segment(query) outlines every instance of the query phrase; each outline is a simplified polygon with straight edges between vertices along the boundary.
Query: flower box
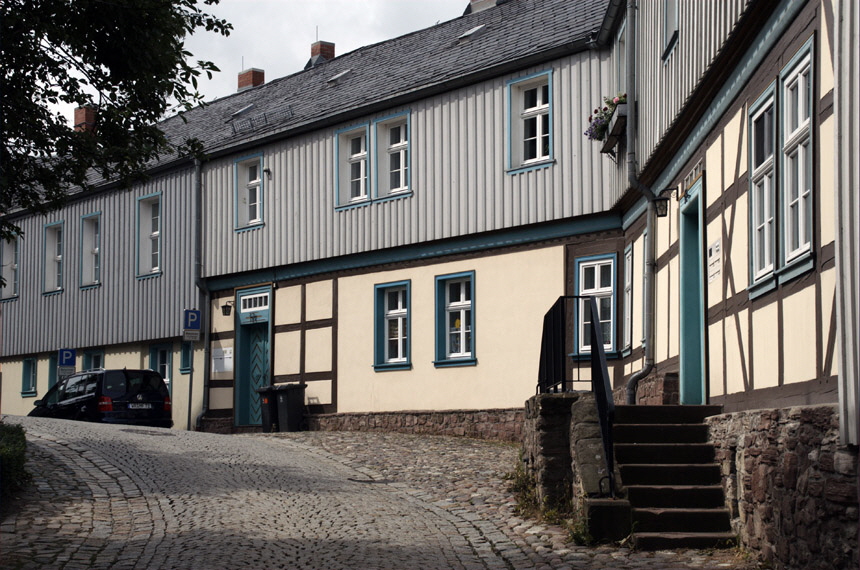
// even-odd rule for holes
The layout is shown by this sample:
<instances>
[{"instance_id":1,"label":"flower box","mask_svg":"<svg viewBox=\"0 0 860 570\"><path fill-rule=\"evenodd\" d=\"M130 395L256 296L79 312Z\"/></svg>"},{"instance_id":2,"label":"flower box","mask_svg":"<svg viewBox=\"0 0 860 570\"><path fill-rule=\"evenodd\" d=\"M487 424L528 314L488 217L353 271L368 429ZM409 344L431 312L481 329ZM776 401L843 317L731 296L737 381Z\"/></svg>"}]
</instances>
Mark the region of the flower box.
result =
<instances>
[{"instance_id":1,"label":"flower box","mask_svg":"<svg viewBox=\"0 0 860 570\"><path fill-rule=\"evenodd\" d=\"M626 132L627 108L627 103L620 103L615 108L610 120L606 138L601 149L601 153L614 153L614 149L625 136Z\"/></svg>"}]
</instances>

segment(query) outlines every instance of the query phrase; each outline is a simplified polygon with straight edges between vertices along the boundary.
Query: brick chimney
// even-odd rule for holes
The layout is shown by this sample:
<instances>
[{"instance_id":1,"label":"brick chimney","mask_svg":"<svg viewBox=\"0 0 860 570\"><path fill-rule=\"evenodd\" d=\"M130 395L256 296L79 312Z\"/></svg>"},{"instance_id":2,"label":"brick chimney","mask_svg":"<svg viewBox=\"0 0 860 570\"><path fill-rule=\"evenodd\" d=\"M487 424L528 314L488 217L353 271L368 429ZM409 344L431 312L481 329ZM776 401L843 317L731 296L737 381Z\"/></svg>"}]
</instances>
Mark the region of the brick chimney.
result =
<instances>
[{"instance_id":1,"label":"brick chimney","mask_svg":"<svg viewBox=\"0 0 860 570\"><path fill-rule=\"evenodd\" d=\"M335 44L330 42L320 41L316 41L311 46L311 57L304 68L306 69L310 68L335 58Z\"/></svg>"},{"instance_id":2,"label":"brick chimney","mask_svg":"<svg viewBox=\"0 0 860 570\"><path fill-rule=\"evenodd\" d=\"M237 91L239 92L261 85L265 82L265 75L263 70L254 68L250 68L239 73L238 78L238 87Z\"/></svg>"},{"instance_id":3,"label":"brick chimney","mask_svg":"<svg viewBox=\"0 0 860 570\"><path fill-rule=\"evenodd\" d=\"M90 132L94 131L97 111L96 107L92 105L86 105L75 108L74 113L74 130L78 132Z\"/></svg>"}]
</instances>

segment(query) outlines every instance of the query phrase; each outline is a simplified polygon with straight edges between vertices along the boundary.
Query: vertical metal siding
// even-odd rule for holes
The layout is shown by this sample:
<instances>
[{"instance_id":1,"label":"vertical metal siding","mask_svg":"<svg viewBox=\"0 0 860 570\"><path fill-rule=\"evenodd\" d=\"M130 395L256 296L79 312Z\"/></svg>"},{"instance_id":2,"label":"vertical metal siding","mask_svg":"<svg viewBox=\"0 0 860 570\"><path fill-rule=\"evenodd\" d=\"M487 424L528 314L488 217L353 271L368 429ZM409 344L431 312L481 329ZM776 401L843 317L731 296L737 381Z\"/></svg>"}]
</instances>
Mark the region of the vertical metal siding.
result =
<instances>
[{"instance_id":1,"label":"vertical metal siding","mask_svg":"<svg viewBox=\"0 0 860 570\"><path fill-rule=\"evenodd\" d=\"M673 51L664 61L661 57L663 52L662 25L663 19L662 2L639 2L639 20L637 39L637 70L639 93L639 126L637 152L642 168L646 165L652 154L722 48L752 0L708 0L678 3L679 36Z\"/></svg>"},{"instance_id":2,"label":"vertical metal siding","mask_svg":"<svg viewBox=\"0 0 860 570\"><path fill-rule=\"evenodd\" d=\"M2 333L0 340L0 353L3 357L51 351L64 347L87 348L175 337L181 334L181 310L196 306L197 298L194 280L194 174L191 168L163 175L127 191L117 190L70 202L65 208L44 217L28 217L18 221L25 233L22 241L20 298L0 304ZM137 197L162 192L162 231L163 271L162 276L141 280L136 279L136 241ZM80 289L80 264L81 216L97 211L101 212L101 286L89 289ZM43 261L43 225L64 219L64 288L62 293L42 295Z\"/></svg>"},{"instance_id":3,"label":"vertical metal siding","mask_svg":"<svg viewBox=\"0 0 860 570\"><path fill-rule=\"evenodd\" d=\"M614 89L611 53L591 51L518 72L517 78L553 69L553 166L511 175L506 173L506 80L514 77L500 77L365 118L372 126L375 119L401 112L409 112L411 124L410 142L411 196L336 211L335 147L336 129L332 128L272 144L262 150L264 165L272 168L272 179L265 181L265 228L239 232L233 231L233 158L223 158L204 165L205 276L218 276L395 247L583 215L611 209L625 185L618 185L620 169L583 136L589 111Z\"/></svg>"}]
</instances>

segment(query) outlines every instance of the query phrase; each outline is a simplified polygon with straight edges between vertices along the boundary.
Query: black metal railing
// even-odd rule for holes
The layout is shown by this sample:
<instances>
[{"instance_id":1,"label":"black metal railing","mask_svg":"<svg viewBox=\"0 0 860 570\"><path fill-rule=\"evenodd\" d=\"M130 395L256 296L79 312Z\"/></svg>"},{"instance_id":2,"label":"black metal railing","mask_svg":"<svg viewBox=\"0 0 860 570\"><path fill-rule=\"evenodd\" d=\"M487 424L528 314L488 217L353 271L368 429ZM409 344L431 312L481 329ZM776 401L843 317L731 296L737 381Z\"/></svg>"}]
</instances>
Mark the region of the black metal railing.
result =
<instances>
[{"instance_id":1,"label":"black metal railing","mask_svg":"<svg viewBox=\"0 0 860 570\"><path fill-rule=\"evenodd\" d=\"M590 348L591 388L595 398L602 439L607 475L601 479L601 494L615 497L614 456L612 436L612 427L615 411L604 348L604 344L596 298L592 296L561 296L544 316L538 383L538 393L556 393L573 391L574 382L572 369L569 358L573 353L573 327L577 324L573 315L580 300L587 300L581 310L590 312L589 326ZM608 482L609 488L608 493L602 490L604 480Z\"/></svg>"}]
</instances>

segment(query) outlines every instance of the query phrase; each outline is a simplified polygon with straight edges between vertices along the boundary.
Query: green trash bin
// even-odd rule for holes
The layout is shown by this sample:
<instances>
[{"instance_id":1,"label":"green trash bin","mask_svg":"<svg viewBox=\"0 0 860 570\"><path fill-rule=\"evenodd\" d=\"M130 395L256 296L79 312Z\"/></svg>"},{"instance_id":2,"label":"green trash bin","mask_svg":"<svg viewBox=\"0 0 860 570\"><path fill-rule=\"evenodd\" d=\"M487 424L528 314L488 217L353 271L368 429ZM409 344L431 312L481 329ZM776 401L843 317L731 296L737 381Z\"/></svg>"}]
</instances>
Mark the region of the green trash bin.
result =
<instances>
[{"instance_id":1,"label":"green trash bin","mask_svg":"<svg viewBox=\"0 0 860 570\"><path fill-rule=\"evenodd\" d=\"M279 431L284 432L292 432L301 431L304 426L305 404L305 384L286 384L273 386L277 407Z\"/></svg>"},{"instance_id":2,"label":"green trash bin","mask_svg":"<svg viewBox=\"0 0 860 570\"><path fill-rule=\"evenodd\" d=\"M268 433L279 431L279 418L275 386L266 386L256 390L260 395L261 413L262 419L261 423L263 432Z\"/></svg>"}]
</instances>

